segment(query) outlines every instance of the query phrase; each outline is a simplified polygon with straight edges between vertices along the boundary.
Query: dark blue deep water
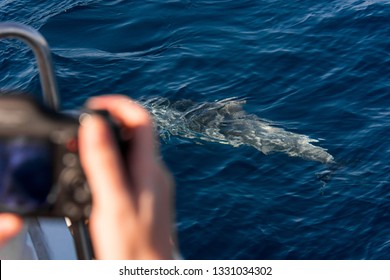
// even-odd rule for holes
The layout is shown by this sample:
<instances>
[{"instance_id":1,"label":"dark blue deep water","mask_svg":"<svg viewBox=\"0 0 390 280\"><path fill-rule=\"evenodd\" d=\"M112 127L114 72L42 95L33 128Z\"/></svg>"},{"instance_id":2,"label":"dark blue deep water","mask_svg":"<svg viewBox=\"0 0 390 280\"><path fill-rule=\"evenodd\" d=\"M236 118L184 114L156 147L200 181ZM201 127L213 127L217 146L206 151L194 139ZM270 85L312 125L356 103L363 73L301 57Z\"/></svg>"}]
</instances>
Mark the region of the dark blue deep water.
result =
<instances>
[{"instance_id":1,"label":"dark blue deep water","mask_svg":"<svg viewBox=\"0 0 390 280\"><path fill-rule=\"evenodd\" d=\"M231 98L247 99L243 109L248 113L271 121L286 130L320 140L316 145L325 148L334 158L337 164L329 165L279 153L264 154L252 147L243 145L236 147L206 140L173 135L164 136L162 140L163 155L177 182L177 222L181 252L187 259L390 259L390 4L389 0L331 0L285 1L277 0L121 1L70 1L13 1L1 0L0 5L0 21L16 21L33 26L44 35L52 48L63 110L79 107L89 96L118 92L143 100L157 96L173 100L189 99L199 103ZM14 41L0 42L0 87L4 89L18 89L40 94L38 74L32 54L24 45Z\"/></svg>"}]
</instances>

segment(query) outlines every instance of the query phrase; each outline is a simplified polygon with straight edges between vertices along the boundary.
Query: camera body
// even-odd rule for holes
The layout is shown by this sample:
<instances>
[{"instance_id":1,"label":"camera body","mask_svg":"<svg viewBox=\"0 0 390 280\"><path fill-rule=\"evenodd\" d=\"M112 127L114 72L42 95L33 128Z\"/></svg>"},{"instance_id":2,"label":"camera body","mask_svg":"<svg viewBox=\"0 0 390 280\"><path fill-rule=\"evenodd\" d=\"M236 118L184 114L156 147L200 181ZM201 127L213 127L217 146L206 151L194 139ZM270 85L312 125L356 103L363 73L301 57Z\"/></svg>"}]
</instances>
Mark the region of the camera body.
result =
<instances>
[{"instance_id":1,"label":"camera body","mask_svg":"<svg viewBox=\"0 0 390 280\"><path fill-rule=\"evenodd\" d=\"M81 166L78 151L78 131L80 124L79 118L56 112L38 103L31 96L25 95L0 95L0 211L16 213L25 216L42 216L67 217L74 221L82 220L88 218L91 210L92 200L85 176Z\"/></svg>"}]
</instances>

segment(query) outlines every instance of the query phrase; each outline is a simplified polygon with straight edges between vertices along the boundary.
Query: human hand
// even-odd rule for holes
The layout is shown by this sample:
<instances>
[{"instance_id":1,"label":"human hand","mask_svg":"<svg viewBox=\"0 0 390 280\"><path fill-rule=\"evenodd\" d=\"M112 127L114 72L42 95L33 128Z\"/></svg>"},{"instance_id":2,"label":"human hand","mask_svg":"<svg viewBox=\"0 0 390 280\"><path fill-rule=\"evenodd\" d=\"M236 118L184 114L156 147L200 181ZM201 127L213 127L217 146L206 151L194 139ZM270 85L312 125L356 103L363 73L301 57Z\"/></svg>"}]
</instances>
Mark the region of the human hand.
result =
<instances>
[{"instance_id":1,"label":"human hand","mask_svg":"<svg viewBox=\"0 0 390 280\"><path fill-rule=\"evenodd\" d=\"M14 237L21 231L23 224L22 218L14 214L6 213L0 213L0 246L4 245L5 243Z\"/></svg>"},{"instance_id":2,"label":"human hand","mask_svg":"<svg viewBox=\"0 0 390 280\"><path fill-rule=\"evenodd\" d=\"M89 222L91 238L96 258L101 259L172 259L175 248L175 234L173 230L173 197L174 185L172 177L161 160L154 136L154 131L151 118L146 110L125 96L113 95L91 98L86 105L92 109L107 110L131 135L128 152L124 161L119 152L108 125L101 117L94 116L88 117L83 121L79 131L79 141L80 159L92 193L93 201L92 211Z\"/></svg>"},{"instance_id":3,"label":"human hand","mask_svg":"<svg viewBox=\"0 0 390 280\"><path fill-rule=\"evenodd\" d=\"M90 186L93 198L93 205L90 220L90 233L96 257L100 259L171 259L175 250L175 233L173 229L173 198L174 184L171 176L161 161L154 137L154 133L150 116L143 108L124 96L112 95L93 98L87 104L92 109L105 109L126 128L132 135L125 166L107 123L101 118L96 116L85 119L79 131L79 144L80 158ZM8 213L0 213L0 246L20 233L22 226L22 220L19 216Z\"/></svg>"}]
</instances>

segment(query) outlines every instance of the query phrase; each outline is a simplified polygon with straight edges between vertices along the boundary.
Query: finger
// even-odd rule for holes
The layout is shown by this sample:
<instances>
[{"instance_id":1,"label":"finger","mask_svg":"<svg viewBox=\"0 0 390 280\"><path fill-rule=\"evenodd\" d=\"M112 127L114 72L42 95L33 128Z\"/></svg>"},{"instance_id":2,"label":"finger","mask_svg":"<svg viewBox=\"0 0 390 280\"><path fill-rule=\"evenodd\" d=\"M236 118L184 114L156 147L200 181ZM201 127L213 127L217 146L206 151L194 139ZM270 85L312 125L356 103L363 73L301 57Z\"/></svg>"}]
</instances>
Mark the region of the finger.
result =
<instances>
[{"instance_id":1,"label":"finger","mask_svg":"<svg viewBox=\"0 0 390 280\"><path fill-rule=\"evenodd\" d=\"M0 216L0 245L2 245L14 237L21 231L23 223L21 218L20 217L13 214L5 213L1 213Z\"/></svg>"},{"instance_id":2,"label":"finger","mask_svg":"<svg viewBox=\"0 0 390 280\"><path fill-rule=\"evenodd\" d=\"M93 207L99 209L114 209L113 204L119 203L125 199L128 199L129 194L127 188L128 183L123 166L123 162L108 125L102 118L97 116L87 115L82 121L79 131L79 136L80 158L82 166L87 178L93 197Z\"/></svg>"},{"instance_id":3,"label":"finger","mask_svg":"<svg viewBox=\"0 0 390 280\"><path fill-rule=\"evenodd\" d=\"M94 109L105 109L109 111L114 117L121 121L123 121L126 126L131 127L135 127L147 125L151 123L150 117L147 111L133 100L126 96L117 94L110 94L112 95L99 96L90 98L87 103L87 106Z\"/></svg>"},{"instance_id":4,"label":"finger","mask_svg":"<svg viewBox=\"0 0 390 280\"><path fill-rule=\"evenodd\" d=\"M107 96L103 96L90 99L87 106L93 109L104 109L109 111L110 115L119 121L123 125L130 130L133 137L131 146L136 147L129 152L129 158L130 170L133 180L147 180L148 176L139 176L142 175L146 175L152 171L156 155L156 149L154 131L151 118L148 112L142 107L125 96L117 95L111 95ZM144 182L135 182L136 185L151 185Z\"/></svg>"},{"instance_id":5,"label":"finger","mask_svg":"<svg viewBox=\"0 0 390 280\"><path fill-rule=\"evenodd\" d=\"M94 98L88 101L88 106L93 109L102 109L106 110L125 127L131 131L132 138L131 141L131 148L128 152L127 159L128 166L127 166L133 188L132 192L134 196L134 204L138 212L137 213L145 223L150 225L154 224L157 225L162 222L168 222L166 218L156 221L155 217L160 217L166 212L168 203L164 188L165 184L162 182L156 182L156 174L160 167L157 163L156 149L155 145L154 130L151 118L148 112L135 102L125 96L117 95L108 95ZM162 211L157 214L156 211Z\"/></svg>"}]
</instances>

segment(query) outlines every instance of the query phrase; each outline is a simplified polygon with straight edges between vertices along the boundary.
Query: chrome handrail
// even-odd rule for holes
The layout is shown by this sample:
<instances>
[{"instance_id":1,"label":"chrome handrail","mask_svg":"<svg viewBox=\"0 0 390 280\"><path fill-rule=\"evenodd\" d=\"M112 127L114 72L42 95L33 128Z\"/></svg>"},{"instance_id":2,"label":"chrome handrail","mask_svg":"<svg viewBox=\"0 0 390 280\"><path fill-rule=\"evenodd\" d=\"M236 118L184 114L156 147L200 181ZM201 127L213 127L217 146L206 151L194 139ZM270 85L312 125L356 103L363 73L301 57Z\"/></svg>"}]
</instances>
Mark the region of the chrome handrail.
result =
<instances>
[{"instance_id":1,"label":"chrome handrail","mask_svg":"<svg viewBox=\"0 0 390 280\"><path fill-rule=\"evenodd\" d=\"M57 85L53 66L52 62L50 49L47 42L39 32L28 26L23 24L11 22L2 22L0 25L0 38L12 38L21 40L30 46L34 52L39 68L40 80L43 93L43 97L48 106L58 111L60 105L59 102L59 97Z\"/></svg>"}]
</instances>

